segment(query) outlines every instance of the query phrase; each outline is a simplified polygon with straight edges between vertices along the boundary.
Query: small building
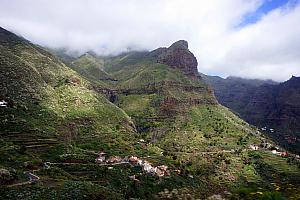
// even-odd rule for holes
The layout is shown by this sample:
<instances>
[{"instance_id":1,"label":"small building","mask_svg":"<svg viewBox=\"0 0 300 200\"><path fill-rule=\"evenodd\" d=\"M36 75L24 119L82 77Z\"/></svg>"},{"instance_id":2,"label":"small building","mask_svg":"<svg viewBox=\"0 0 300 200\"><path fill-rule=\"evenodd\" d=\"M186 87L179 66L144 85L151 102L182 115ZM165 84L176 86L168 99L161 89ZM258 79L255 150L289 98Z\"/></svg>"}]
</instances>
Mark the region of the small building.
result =
<instances>
[{"instance_id":1,"label":"small building","mask_svg":"<svg viewBox=\"0 0 300 200\"><path fill-rule=\"evenodd\" d=\"M142 166L144 162L144 161L140 159L138 159L137 164L140 166Z\"/></svg>"},{"instance_id":2,"label":"small building","mask_svg":"<svg viewBox=\"0 0 300 200\"><path fill-rule=\"evenodd\" d=\"M121 162L122 160L122 158L118 156L113 156L109 157L106 161L106 163L110 164L115 163Z\"/></svg>"},{"instance_id":3,"label":"small building","mask_svg":"<svg viewBox=\"0 0 300 200\"><path fill-rule=\"evenodd\" d=\"M281 156L282 154L283 153L273 149L272 152L272 154Z\"/></svg>"},{"instance_id":4,"label":"small building","mask_svg":"<svg viewBox=\"0 0 300 200\"><path fill-rule=\"evenodd\" d=\"M259 149L258 145L252 144L248 147L250 147L250 149L255 150L255 151Z\"/></svg>"},{"instance_id":5,"label":"small building","mask_svg":"<svg viewBox=\"0 0 300 200\"><path fill-rule=\"evenodd\" d=\"M166 171L168 167L169 166L164 165L161 165L157 167L164 171Z\"/></svg>"},{"instance_id":6,"label":"small building","mask_svg":"<svg viewBox=\"0 0 300 200\"><path fill-rule=\"evenodd\" d=\"M288 156L288 152L281 152L281 156L286 157Z\"/></svg>"},{"instance_id":7,"label":"small building","mask_svg":"<svg viewBox=\"0 0 300 200\"><path fill-rule=\"evenodd\" d=\"M265 127L261 128L262 131L266 131L267 129L267 127Z\"/></svg>"},{"instance_id":8,"label":"small building","mask_svg":"<svg viewBox=\"0 0 300 200\"><path fill-rule=\"evenodd\" d=\"M95 160L96 163L101 163L105 162L106 156L105 158L106 153L102 152L100 152L99 155Z\"/></svg>"},{"instance_id":9,"label":"small building","mask_svg":"<svg viewBox=\"0 0 300 200\"><path fill-rule=\"evenodd\" d=\"M277 150L274 149L270 152L272 152L272 154L277 154Z\"/></svg>"},{"instance_id":10,"label":"small building","mask_svg":"<svg viewBox=\"0 0 300 200\"><path fill-rule=\"evenodd\" d=\"M137 163L138 162L138 158L136 156L132 156L129 158L129 162L133 163Z\"/></svg>"},{"instance_id":11,"label":"small building","mask_svg":"<svg viewBox=\"0 0 300 200\"><path fill-rule=\"evenodd\" d=\"M157 176L161 177L165 175L165 172L157 167L155 169L155 174L156 172Z\"/></svg>"},{"instance_id":12,"label":"small building","mask_svg":"<svg viewBox=\"0 0 300 200\"><path fill-rule=\"evenodd\" d=\"M146 141L144 139L140 139L139 142L144 143Z\"/></svg>"},{"instance_id":13,"label":"small building","mask_svg":"<svg viewBox=\"0 0 300 200\"><path fill-rule=\"evenodd\" d=\"M97 163L103 163L105 160L105 156L100 156L96 158L95 161Z\"/></svg>"},{"instance_id":14,"label":"small building","mask_svg":"<svg viewBox=\"0 0 300 200\"><path fill-rule=\"evenodd\" d=\"M150 173L154 171L154 170L151 164L147 162L144 162L143 167L144 171L147 171L145 172Z\"/></svg>"},{"instance_id":15,"label":"small building","mask_svg":"<svg viewBox=\"0 0 300 200\"><path fill-rule=\"evenodd\" d=\"M1 100L0 103L0 107L7 107L8 106L8 102L4 100Z\"/></svg>"}]
</instances>

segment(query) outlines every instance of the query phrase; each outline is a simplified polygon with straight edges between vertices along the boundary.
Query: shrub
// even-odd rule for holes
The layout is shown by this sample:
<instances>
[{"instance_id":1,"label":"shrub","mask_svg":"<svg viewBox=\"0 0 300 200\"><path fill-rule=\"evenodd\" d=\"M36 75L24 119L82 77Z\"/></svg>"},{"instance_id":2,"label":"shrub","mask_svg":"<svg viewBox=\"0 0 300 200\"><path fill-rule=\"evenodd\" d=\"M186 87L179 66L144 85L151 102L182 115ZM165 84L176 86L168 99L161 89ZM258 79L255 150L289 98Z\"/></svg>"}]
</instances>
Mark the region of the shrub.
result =
<instances>
[{"instance_id":1,"label":"shrub","mask_svg":"<svg viewBox=\"0 0 300 200\"><path fill-rule=\"evenodd\" d=\"M261 157L260 153L252 151L250 151L249 153L248 151L248 156L253 158L256 159L262 158L262 155Z\"/></svg>"},{"instance_id":2,"label":"shrub","mask_svg":"<svg viewBox=\"0 0 300 200\"><path fill-rule=\"evenodd\" d=\"M287 198L283 197L280 193L276 192L269 192L264 194L262 194L264 195L259 198L261 200L287 200Z\"/></svg>"}]
</instances>

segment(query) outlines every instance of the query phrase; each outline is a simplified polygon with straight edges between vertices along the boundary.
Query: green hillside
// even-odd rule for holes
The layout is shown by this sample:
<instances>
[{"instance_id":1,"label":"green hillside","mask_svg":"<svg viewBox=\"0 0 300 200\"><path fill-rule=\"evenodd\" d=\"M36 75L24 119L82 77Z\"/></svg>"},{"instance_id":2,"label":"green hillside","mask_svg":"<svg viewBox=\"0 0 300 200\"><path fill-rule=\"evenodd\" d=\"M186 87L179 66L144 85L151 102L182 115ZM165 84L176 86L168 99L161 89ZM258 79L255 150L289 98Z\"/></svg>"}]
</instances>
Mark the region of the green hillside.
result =
<instances>
[{"instance_id":1,"label":"green hillside","mask_svg":"<svg viewBox=\"0 0 300 200\"><path fill-rule=\"evenodd\" d=\"M0 77L1 81L0 94L0 99L9 102L9 107L0 107L1 157L1 169L9 172L7 177L0 176L10 182L19 182L24 179L23 171L39 168L45 160L52 162L77 159L82 160L88 159L82 152L88 149L96 151L102 150L111 151L110 145L115 145L114 151L125 148L130 152L130 138L133 138L134 128L128 115L101 95L90 89L90 83L66 66L55 57L47 52L25 40L1 28L0 33ZM118 141L112 139L112 135L118 136Z\"/></svg>"},{"instance_id":2,"label":"green hillside","mask_svg":"<svg viewBox=\"0 0 300 200\"><path fill-rule=\"evenodd\" d=\"M108 88L110 83L112 83L117 80L113 78L112 77L111 75L104 71L104 59L99 57L96 57L88 53L87 53L74 60L70 63L71 68L73 69L89 80L95 84Z\"/></svg>"},{"instance_id":3,"label":"green hillside","mask_svg":"<svg viewBox=\"0 0 300 200\"><path fill-rule=\"evenodd\" d=\"M250 123L265 130L264 131L267 135L279 143L282 147L299 154L300 150L300 142L299 133L300 129L299 124L300 111L299 106L300 82L300 78L294 76L290 79L282 83L278 83L268 80L246 79L234 77L229 77L225 79L215 76L209 76L203 75L205 81L213 87L217 100L218 98L219 103L229 108L240 115L241 118Z\"/></svg>"},{"instance_id":4,"label":"green hillside","mask_svg":"<svg viewBox=\"0 0 300 200\"><path fill-rule=\"evenodd\" d=\"M69 67L64 64L55 56L4 29L0 29L0 79L3 80L0 87L0 101L7 102L5 106L0 107L1 156L0 173L0 199L198 199L269 199L273 196L280 200L286 197L299 199L299 185L300 179L299 162L293 154L285 157L274 155L267 149L256 151L249 149L250 144L259 144L265 140L274 145L274 143L217 102L211 89L196 72L197 60L189 50L187 42L179 41L168 48L162 48L149 52L131 52L112 57L100 58L94 55L86 54L74 60ZM139 162L134 161L135 157L130 156L137 156Z\"/></svg>"}]
</instances>

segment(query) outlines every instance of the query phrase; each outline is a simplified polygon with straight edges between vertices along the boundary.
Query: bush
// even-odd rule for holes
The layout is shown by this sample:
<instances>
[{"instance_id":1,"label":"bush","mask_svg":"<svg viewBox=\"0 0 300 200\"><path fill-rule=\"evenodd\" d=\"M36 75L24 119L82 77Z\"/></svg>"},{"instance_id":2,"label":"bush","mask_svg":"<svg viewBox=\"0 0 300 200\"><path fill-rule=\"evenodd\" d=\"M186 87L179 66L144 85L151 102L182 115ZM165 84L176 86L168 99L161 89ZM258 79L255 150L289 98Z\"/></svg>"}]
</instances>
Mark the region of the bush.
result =
<instances>
[{"instance_id":1,"label":"bush","mask_svg":"<svg viewBox=\"0 0 300 200\"><path fill-rule=\"evenodd\" d=\"M280 193L276 192L269 192L264 194L262 194L264 195L259 198L261 200L287 200L287 198L283 197Z\"/></svg>"},{"instance_id":2,"label":"bush","mask_svg":"<svg viewBox=\"0 0 300 200\"><path fill-rule=\"evenodd\" d=\"M11 181L15 178L14 174L13 174L8 170L3 168L1 169L0 170L0 183L6 183Z\"/></svg>"},{"instance_id":3,"label":"bush","mask_svg":"<svg viewBox=\"0 0 300 200\"><path fill-rule=\"evenodd\" d=\"M261 157L260 153L252 151L251 150L248 154L248 156L253 158L256 159L262 158L262 155Z\"/></svg>"}]
</instances>

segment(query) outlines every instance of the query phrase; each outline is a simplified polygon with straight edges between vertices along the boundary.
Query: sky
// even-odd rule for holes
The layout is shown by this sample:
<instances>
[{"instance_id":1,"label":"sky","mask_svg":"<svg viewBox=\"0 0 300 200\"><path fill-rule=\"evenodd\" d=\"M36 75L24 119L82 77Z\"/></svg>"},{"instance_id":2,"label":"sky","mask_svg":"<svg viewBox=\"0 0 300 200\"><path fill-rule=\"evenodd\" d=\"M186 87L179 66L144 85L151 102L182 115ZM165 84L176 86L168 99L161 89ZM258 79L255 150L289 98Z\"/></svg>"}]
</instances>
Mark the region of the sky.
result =
<instances>
[{"instance_id":1,"label":"sky","mask_svg":"<svg viewBox=\"0 0 300 200\"><path fill-rule=\"evenodd\" d=\"M100 54L116 54L130 50L151 50L164 46L169 46L177 40L183 39L189 41L189 47L198 60L198 70L203 73L211 75L218 75L223 77L232 76L238 76L246 78L272 79L276 81L285 81L293 75L300 76L300 0L167 0L42 0L0 0L0 26L20 35L34 43L53 48L66 48L70 52L82 53L92 50Z\"/></svg>"}]
</instances>

